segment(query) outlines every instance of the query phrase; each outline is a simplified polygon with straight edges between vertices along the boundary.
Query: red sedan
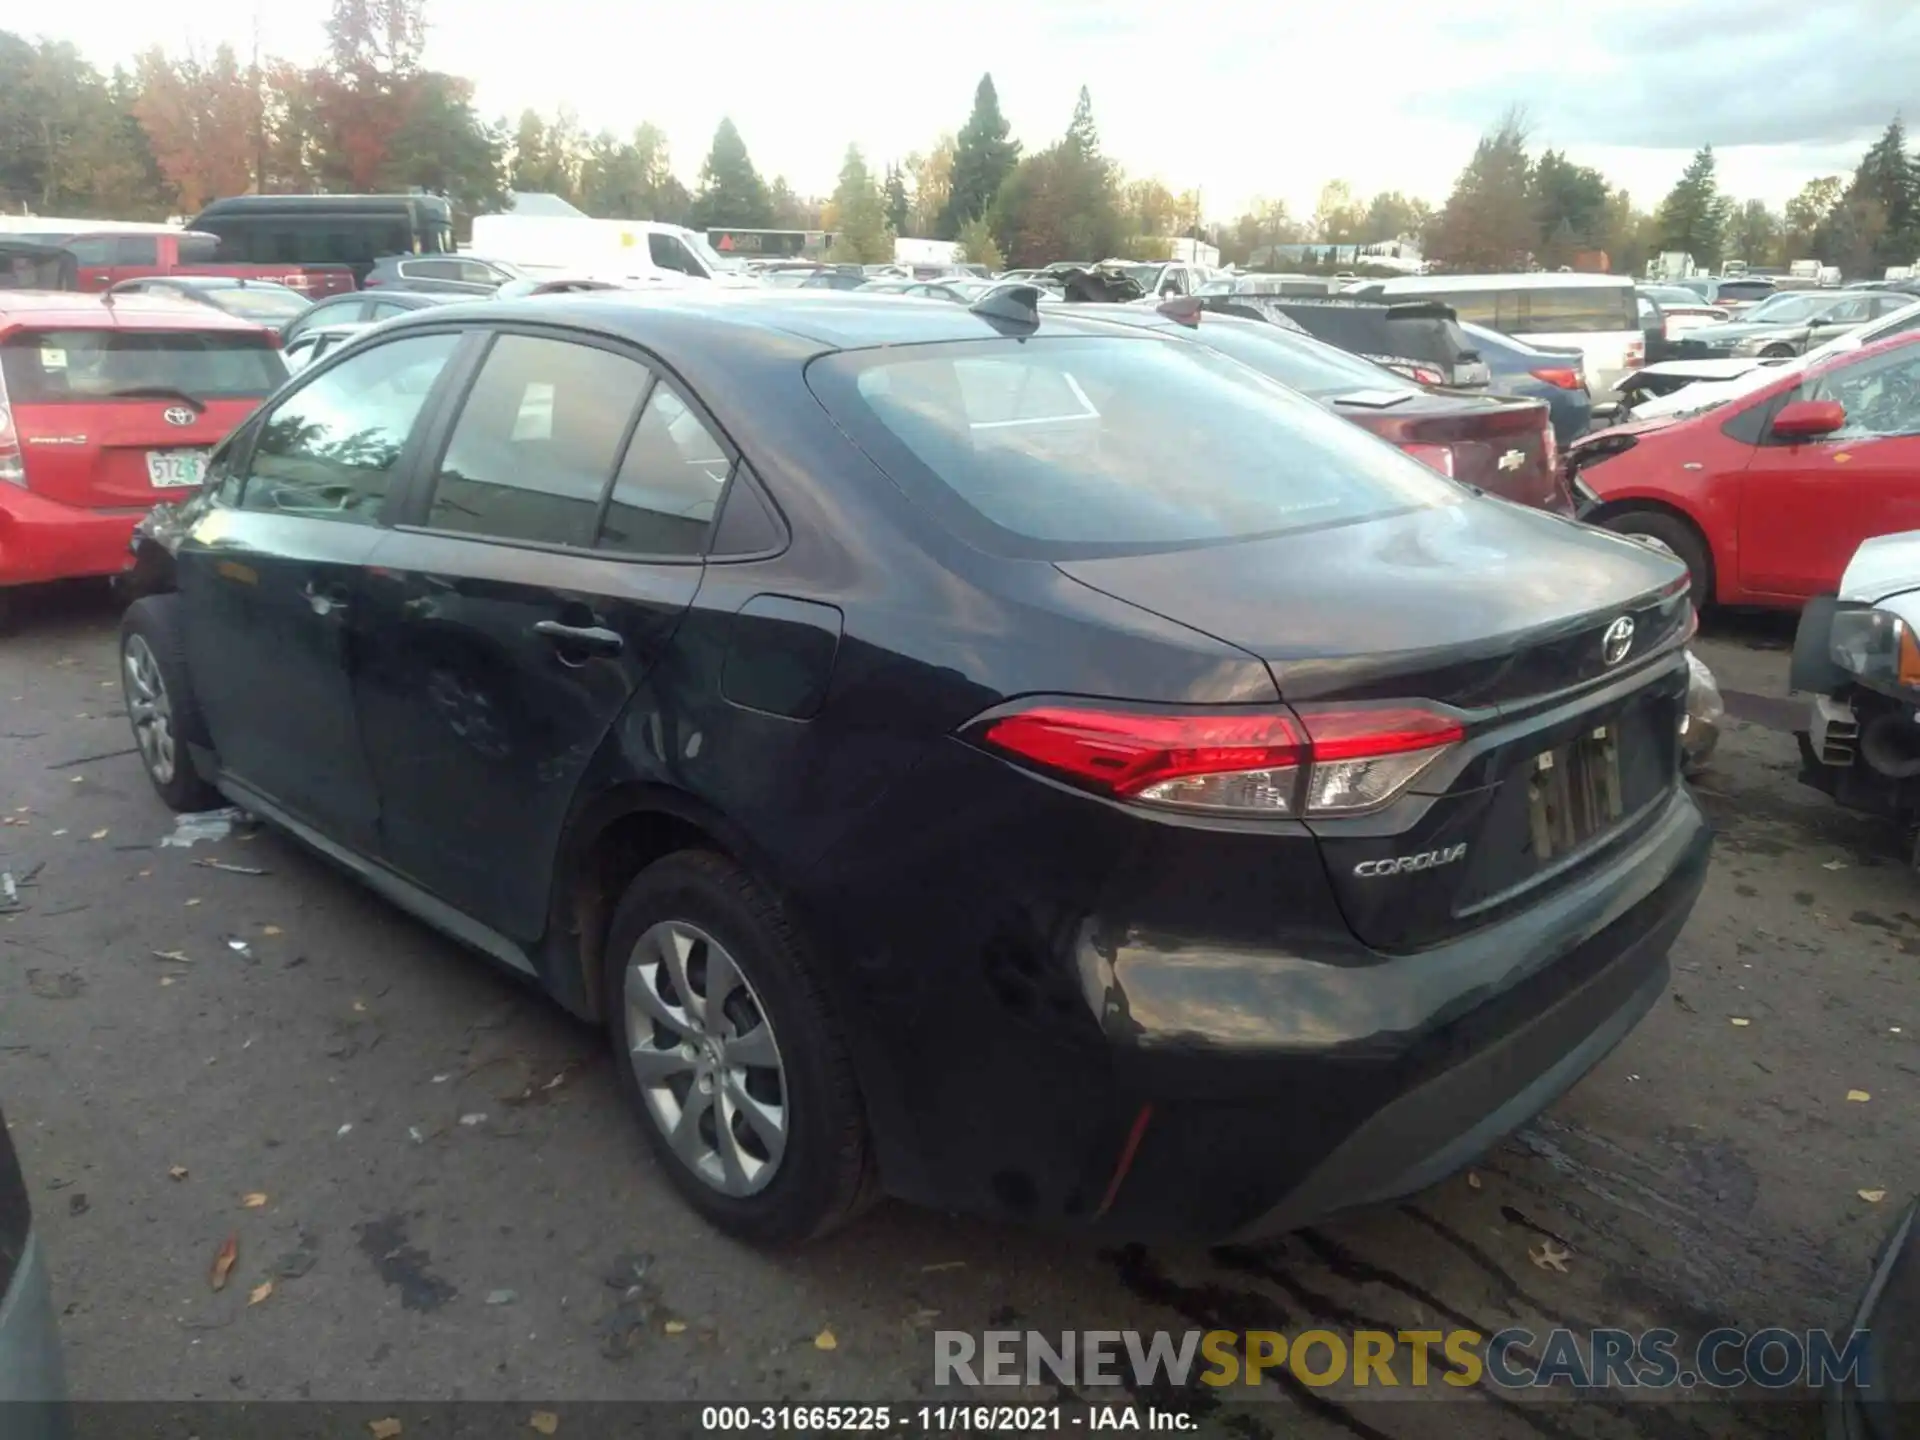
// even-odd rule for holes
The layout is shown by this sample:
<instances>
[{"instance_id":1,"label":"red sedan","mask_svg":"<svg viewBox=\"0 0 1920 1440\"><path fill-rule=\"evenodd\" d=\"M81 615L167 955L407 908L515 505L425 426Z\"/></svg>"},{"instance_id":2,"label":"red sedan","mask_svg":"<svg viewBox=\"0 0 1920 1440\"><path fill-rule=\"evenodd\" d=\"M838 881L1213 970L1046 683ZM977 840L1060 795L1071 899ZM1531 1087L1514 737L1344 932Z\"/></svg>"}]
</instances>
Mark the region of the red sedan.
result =
<instances>
[{"instance_id":1,"label":"red sedan","mask_svg":"<svg viewBox=\"0 0 1920 1440\"><path fill-rule=\"evenodd\" d=\"M1779 379L1698 414L1621 426L1585 437L1570 447L1568 464L1584 520L1660 543L1689 564L1696 602L1796 608L1811 596L1833 592L1857 545L1870 536L1920 529L1920 334L1910 333L1817 363L1809 369L1784 366Z\"/></svg>"}]
</instances>

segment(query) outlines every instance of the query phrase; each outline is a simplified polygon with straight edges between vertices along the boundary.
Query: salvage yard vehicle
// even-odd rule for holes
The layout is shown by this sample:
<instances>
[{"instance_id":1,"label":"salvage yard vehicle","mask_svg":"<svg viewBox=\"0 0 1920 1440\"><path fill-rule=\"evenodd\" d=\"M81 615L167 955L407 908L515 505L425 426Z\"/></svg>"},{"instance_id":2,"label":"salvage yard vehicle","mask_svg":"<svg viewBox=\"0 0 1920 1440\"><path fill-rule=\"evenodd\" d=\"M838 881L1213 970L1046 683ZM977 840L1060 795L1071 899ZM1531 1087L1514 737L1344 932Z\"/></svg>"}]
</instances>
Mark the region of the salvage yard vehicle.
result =
<instances>
[{"instance_id":1,"label":"salvage yard vehicle","mask_svg":"<svg viewBox=\"0 0 1920 1440\"><path fill-rule=\"evenodd\" d=\"M1633 280L1619 276L1567 273L1528 273L1524 274L1408 276L1358 282L1347 291L1386 300L1431 300L1451 307L1459 318L1544 347L1576 346L1584 355L1586 372L1599 386L1610 387L1619 376L1646 363L1645 336L1638 313Z\"/></svg>"},{"instance_id":2,"label":"salvage yard vehicle","mask_svg":"<svg viewBox=\"0 0 1920 1440\"><path fill-rule=\"evenodd\" d=\"M1641 544L1474 493L1208 347L1041 306L1037 290L1000 291L969 307L888 297L683 289L478 302L399 317L301 373L223 446L172 550L173 587L129 607L120 645L132 734L158 794L179 810L229 797L609 1031L620 1086L671 1182L716 1226L759 1242L820 1235L882 1191L939 1207L1106 1235L1260 1235L1425 1186L1467 1162L1586 1074L1661 996L1669 947L1704 884L1709 828L1677 769L1692 617L1679 564Z\"/></svg>"},{"instance_id":3,"label":"salvage yard vehicle","mask_svg":"<svg viewBox=\"0 0 1920 1440\"><path fill-rule=\"evenodd\" d=\"M1803 353L1853 329L1905 308L1912 300L1905 295L1873 292L1802 292L1777 294L1725 323L1695 327L1669 344L1672 359L1686 359L1751 355L1766 358L1782 358Z\"/></svg>"},{"instance_id":4,"label":"salvage yard vehicle","mask_svg":"<svg viewBox=\"0 0 1920 1440\"><path fill-rule=\"evenodd\" d=\"M1869 536L1920 527L1920 332L1912 332L1805 366L1785 365L1774 378L1722 404L1691 415L1628 423L1585 437L1569 448L1567 469L1584 518L1622 533L1658 540L1686 563L1698 603L1797 608L1815 595L1832 592L1855 549Z\"/></svg>"},{"instance_id":5,"label":"salvage yard vehicle","mask_svg":"<svg viewBox=\"0 0 1920 1440\"><path fill-rule=\"evenodd\" d=\"M368 325L414 310L455 302L465 297L444 292L388 290L376 293L360 291L319 302L284 325L281 331L282 344L290 347L302 334L315 329L335 330Z\"/></svg>"},{"instance_id":6,"label":"salvage yard vehicle","mask_svg":"<svg viewBox=\"0 0 1920 1440\"><path fill-rule=\"evenodd\" d=\"M75 257L78 288L89 291L108 291L124 281L171 276L198 276L267 281L282 284L312 298L352 290L355 282L351 270L344 266L292 263L280 258L260 263L243 262L220 254L218 238L210 234L158 225L143 227L127 224L100 230L75 230L65 227L22 233L17 237L60 246Z\"/></svg>"},{"instance_id":7,"label":"salvage yard vehicle","mask_svg":"<svg viewBox=\"0 0 1920 1440\"><path fill-rule=\"evenodd\" d=\"M1233 296L1200 296L1201 304L1228 313L1256 313L1271 318L1282 317L1324 342L1381 365L1421 384L1467 390L1486 389L1492 374L1450 307L1434 302L1387 302L1338 296L1277 295L1236 292Z\"/></svg>"},{"instance_id":8,"label":"salvage yard vehicle","mask_svg":"<svg viewBox=\"0 0 1920 1440\"><path fill-rule=\"evenodd\" d=\"M0 290L0 612L16 587L60 579L116 574L128 564L128 540L137 518L157 501L198 487L211 449L287 376L272 333L207 306L136 295L113 297Z\"/></svg>"},{"instance_id":9,"label":"salvage yard vehicle","mask_svg":"<svg viewBox=\"0 0 1920 1440\"><path fill-rule=\"evenodd\" d=\"M188 224L189 230L217 237L217 258L221 263L293 265L303 270L345 268L353 279L337 289L352 289L380 257L401 254L454 254L453 209L444 197L426 194L249 194L214 199Z\"/></svg>"},{"instance_id":10,"label":"salvage yard vehicle","mask_svg":"<svg viewBox=\"0 0 1920 1440\"><path fill-rule=\"evenodd\" d=\"M1574 512L1571 494L1559 472L1548 408L1540 401L1431 391L1384 367L1352 355L1288 326L1229 313L1211 312L1190 298L1166 301L1157 307L1126 305L1077 306L1074 313L1194 339L1315 400L1447 476L1516 502L1568 516Z\"/></svg>"},{"instance_id":11,"label":"salvage yard vehicle","mask_svg":"<svg viewBox=\"0 0 1920 1440\"><path fill-rule=\"evenodd\" d=\"M1875 536L1860 544L1839 580L1836 594L1813 599L1801 613L1790 673L1791 688L1812 695L1807 729L1798 733L1803 781L1848 807L1893 818L1908 830L1912 860L1920 868L1920 667L1920 530Z\"/></svg>"},{"instance_id":12,"label":"salvage yard vehicle","mask_svg":"<svg viewBox=\"0 0 1920 1440\"><path fill-rule=\"evenodd\" d=\"M278 330L313 307L311 299L304 294L280 283L221 276L171 276L135 279L118 282L105 293L110 295L147 294L187 303L204 304L240 318Z\"/></svg>"}]
</instances>

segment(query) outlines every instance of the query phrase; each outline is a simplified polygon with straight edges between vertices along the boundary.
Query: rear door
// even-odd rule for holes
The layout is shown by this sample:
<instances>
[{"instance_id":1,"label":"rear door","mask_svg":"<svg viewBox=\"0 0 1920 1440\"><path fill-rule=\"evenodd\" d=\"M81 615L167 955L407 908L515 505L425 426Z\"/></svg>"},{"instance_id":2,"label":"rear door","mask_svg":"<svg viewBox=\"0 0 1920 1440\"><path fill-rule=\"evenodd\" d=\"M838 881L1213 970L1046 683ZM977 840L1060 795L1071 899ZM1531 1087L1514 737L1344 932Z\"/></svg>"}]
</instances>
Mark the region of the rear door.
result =
<instances>
[{"instance_id":1,"label":"rear door","mask_svg":"<svg viewBox=\"0 0 1920 1440\"><path fill-rule=\"evenodd\" d=\"M320 834L363 854L378 853L377 799L355 715L351 681L363 633L359 592L362 566L385 533L380 527L397 479L415 461L422 425L462 339L459 331L395 336L304 377L250 428L223 489L237 492L194 527L177 556L180 593L187 608L186 638L198 699L223 769Z\"/></svg>"},{"instance_id":2,"label":"rear door","mask_svg":"<svg viewBox=\"0 0 1920 1440\"><path fill-rule=\"evenodd\" d=\"M375 554L365 592L366 650L355 683L360 726L370 738L388 864L495 931L529 942L545 929L551 869L566 817L589 762L616 721L648 684L700 582L707 531L734 460L710 423L636 354L569 334L507 329L494 337L459 405L440 425L401 527Z\"/></svg>"},{"instance_id":3,"label":"rear door","mask_svg":"<svg viewBox=\"0 0 1920 1440\"><path fill-rule=\"evenodd\" d=\"M1920 528L1920 344L1905 344L1890 351L1828 366L1787 395L1783 400L1835 400L1844 406L1848 418L1839 433L1813 440L1788 441L1762 436L1741 484L1739 546L1742 589L1752 594L1803 598L1835 590L1848 561L1864 538Z\"/></svg>"},{"instance_id":4,"label":"rear door","mask_svg":"<svg viewBox=\"0 0 1920 1440\"><path fill-rule=\"evenodd\" d=\"M286 368L264 331L139 329L118 325L56 326L15 330L0 342L0 372L22 446L28 488L54 502L88 510L144 509L199 486L210 450L285 379Z\"/></svg>"}]
</instances>

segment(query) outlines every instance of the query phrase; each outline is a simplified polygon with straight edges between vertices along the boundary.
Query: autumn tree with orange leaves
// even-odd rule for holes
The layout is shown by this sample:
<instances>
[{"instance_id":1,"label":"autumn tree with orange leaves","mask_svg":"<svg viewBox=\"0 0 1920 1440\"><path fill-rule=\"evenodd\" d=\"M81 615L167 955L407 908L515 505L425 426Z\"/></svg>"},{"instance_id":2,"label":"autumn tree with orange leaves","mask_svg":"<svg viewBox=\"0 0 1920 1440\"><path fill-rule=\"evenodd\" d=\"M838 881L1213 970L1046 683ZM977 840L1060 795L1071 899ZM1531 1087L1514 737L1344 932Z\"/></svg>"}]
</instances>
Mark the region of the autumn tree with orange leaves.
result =
<instances>
[{"instance_id":1,"label":"autumn tree with orange leaves","mask_svg":"<svg viewBox=\"0 0 1920 1440\"><path fill-rule=\"evenodd\" d=\"M134 67L138 90L132 106L162 174L176 192L181 209L190 214L214 197L242 193L255 187L255 143L260 127L260 94L254 77L241 67L231 47L222 44L206 62L191 54L172 60L156 47L139 56Z\"/></svg>"}]
</instances>

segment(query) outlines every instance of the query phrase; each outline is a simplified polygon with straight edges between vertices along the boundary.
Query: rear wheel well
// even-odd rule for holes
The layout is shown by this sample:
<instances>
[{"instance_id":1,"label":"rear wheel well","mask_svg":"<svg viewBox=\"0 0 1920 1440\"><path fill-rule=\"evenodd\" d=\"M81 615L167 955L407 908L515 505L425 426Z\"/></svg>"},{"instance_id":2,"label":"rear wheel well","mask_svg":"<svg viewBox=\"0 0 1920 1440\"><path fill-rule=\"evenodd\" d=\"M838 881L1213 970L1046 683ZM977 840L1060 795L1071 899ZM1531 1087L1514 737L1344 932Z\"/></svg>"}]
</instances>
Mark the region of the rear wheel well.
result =
<instances>
[{"instance_id":1,"label":"rear wheel well","mask_svg":"<svg viewBox=\"0 0 1920 1440\"><path fill-rule=\"evenodd\" d=\"M737 859L715 835L684 817L658 810L635 810L616 816L594 834L573 866L565 910L577 940L583 997L593 1019L602 1020L606 939L613 914L632 879L655 861L682 850L704 849Z\"/></svg>"}]
</instances>

